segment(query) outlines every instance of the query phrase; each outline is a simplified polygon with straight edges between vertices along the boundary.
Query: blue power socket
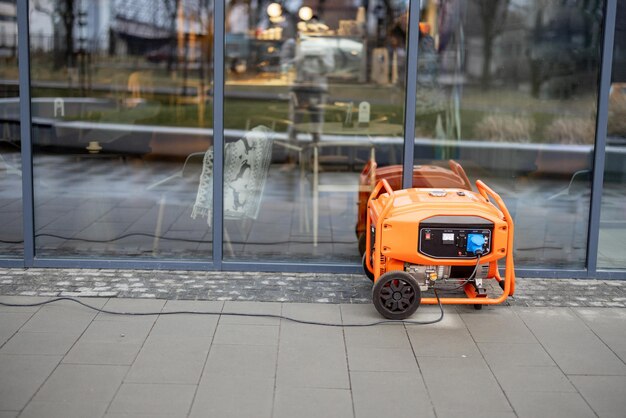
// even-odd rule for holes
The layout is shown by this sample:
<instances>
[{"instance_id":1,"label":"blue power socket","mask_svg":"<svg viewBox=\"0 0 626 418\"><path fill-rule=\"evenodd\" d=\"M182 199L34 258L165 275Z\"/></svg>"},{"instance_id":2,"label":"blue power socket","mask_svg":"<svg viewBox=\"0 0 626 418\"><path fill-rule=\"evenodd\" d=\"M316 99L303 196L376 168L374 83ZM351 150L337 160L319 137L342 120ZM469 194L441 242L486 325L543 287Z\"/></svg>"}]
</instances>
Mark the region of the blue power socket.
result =
<instances>
[{"instance_id":1,"label":"blue power socket","mask_svg":"<svg viewBox=\"0 0 626 418\"><path fill-rule=\"evenodd\" d=\"M470 233L468 236L466 249L468 253L474 254L478 251L484 252L484 247L486 240L484 234Z\"/></svg>"}]
</instances>

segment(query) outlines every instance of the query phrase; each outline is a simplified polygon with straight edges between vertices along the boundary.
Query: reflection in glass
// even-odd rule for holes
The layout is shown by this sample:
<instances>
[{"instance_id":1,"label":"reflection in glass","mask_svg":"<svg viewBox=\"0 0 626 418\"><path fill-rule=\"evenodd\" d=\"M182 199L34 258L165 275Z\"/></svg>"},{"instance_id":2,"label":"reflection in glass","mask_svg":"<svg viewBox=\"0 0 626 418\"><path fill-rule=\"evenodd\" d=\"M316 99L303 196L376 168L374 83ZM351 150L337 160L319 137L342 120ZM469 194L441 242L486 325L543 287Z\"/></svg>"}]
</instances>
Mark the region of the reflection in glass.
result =
<instances>
[{"instance_id":1,"label":"reflection in glass","mask_svg":"<svg viewBox=\"0 0 626 418\"><path fill-rule=\"evenodd\" d=\"M21 256L23 252L22 211L22 185L20 128L19 109L19 83L17 55L17 29L16 6L14 2L5 2L0 4L0 257Z\"/></svg>"},{"instance_id":2,"label":"reflection in glass","mask_svg":"<svg viewBox=\"0 0 626 418\"><path fill-rule=\"evenodd\" d=\"M226 79L225 93L224 254L226 259L307 262L359 262L358 237L364 233L361 198L372 188L371 176L367 174L372 166L399 165L402 157L405 71L408 2L285 0L280 2L232 0L226 3L225 65Z\"/></svg>"},{"instance_id":3,"label":"reflection in glass","mask_svg":"<svg viewBox=\"0 0 626 418\"><path fill-rule=\"evenodd\" d=\"M514 218L517 228L515 251L517 266L585 268L591 172L594 146L603 3L578 0L555 2L532 0L457 0L421 1L415 148L415 163L419 170L432 164L446 167L449 159L460 163L471 180L481 179L501 194Z\"/></svg>"},{"instance_id":4,"label":"reflection in glass","mask_svg":"<svg viewBox=\"0 0 626 418\"><path fill-rule=\"evenodd\" d=\"M617 8L612 71L611 87L609 99L609 114L607 135L603 195L602 199L599 242L598 267L609 269L626 269L626 100L626 4L618 1Z\"/></svg>"},{"instance_id":5,"label":"reflection in glass","mask_svg":"<svg viewBox=\"0 0 626 418\"><path fill-rule=\"evenodd\" d=\"M212 242L210 223L203 217L191 217L202 172L212 165L204 158L212 143L212 2L208 0L41 0L30 2L31 71L34 159L34 187L36 251L39 256L92 256L182 258L211 258Z\"/></svg>"}]
</instances>

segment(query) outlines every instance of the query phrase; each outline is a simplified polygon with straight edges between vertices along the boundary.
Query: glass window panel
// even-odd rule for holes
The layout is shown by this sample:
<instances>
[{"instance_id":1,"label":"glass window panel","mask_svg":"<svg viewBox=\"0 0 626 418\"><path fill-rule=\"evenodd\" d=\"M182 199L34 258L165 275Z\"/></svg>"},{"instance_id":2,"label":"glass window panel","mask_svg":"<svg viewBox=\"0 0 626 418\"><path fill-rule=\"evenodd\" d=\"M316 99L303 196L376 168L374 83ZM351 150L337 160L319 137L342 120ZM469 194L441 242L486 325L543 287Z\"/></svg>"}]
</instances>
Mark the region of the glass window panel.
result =
<instances>
[{"instance_id":1,"label":"glass window panel","mask_svg":"<svg viewBox=\"0 0 626 418\"><path fill-rule=\"evenodd\" d=\"M515 255L518 267L567 268L585 268L591 175L595 133L598 74L600 60L603 2L571 0L557 2L534 0L424 0L421 4L415 144L415 164L425 171L430 164L448 168L449 160L459 162L472 183L480 178L501 194L514 218L516 226Z\"/></svg>"},{"instance_id":2,"label":"glass window panel","mask_svg":"<svg viewBox=\"0 0 626 418\"><path fill-rule=\"evenodd\" d=\"M42 0L30 3L30 29L34 167L35 243L37 256L125 257L209 259L212 252L212 232L207 217L211 211L211 194L202 193L196 206L201 174L207 183L212 177L212 158L204 158L212 144L212 22L213 4L211 0Z\"/></svg>"},{"instance_id":3,"label":"glass window panel","mask_svg":"<svg viewBox=\"0 0 626 418\"><path fill-rule=\"evenodd\" d=\"M22 256L23 250L22 187L20 127L19 110L19 83L17 53L17 31L16 2L0 2L0 221L0 257L9 257Z\"/></svg>"},{"instance_id":4,"label":"glass window panel","mask_svg":"<svg viewBox=\"0 0 626 418\"><path fill-rule=\"evenodd\" d=\"M606 160L601 211L598 262L598 267L607 269L626 268L626 3L618 2L617 7L615 41L613 55L612 80L609 101L608 133L606 147Z\"/></svg>"},{"instance_id":5,"label":"glass window panel","mask_svg":"<svg viewBox=\"0 0 626 418\"><path fill-rule=\"evenodd\" d=\"M226 2L225 75L224 257L231 260L264 260L298 262L359 263L358 238L364 231L364 210L368 192L372 187L371 165L392 166L399 182L401 171L405 90L406 42L408 1L377 2L290 0L274 3L267 1L230 0Z\"/></svg>"}]
</instances>

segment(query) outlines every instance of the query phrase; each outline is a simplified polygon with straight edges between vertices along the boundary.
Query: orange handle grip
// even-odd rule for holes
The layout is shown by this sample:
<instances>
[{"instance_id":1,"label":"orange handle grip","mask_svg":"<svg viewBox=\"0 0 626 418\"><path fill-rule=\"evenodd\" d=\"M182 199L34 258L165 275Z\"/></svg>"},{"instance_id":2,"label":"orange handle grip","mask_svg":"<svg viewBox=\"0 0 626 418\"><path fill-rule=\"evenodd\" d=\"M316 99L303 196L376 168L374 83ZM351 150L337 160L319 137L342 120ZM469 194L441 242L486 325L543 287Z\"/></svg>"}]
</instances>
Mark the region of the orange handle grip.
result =
<instances>
[{"instance_id":1,"label":"orange handle grip","mask_svg":"<svg viewBox=\"0 0 626 418\"><path fill-rule=\"evenodd\" d=\"M500 209L504 215L507 222L513 222L509 212L500 196L488 186L480 180L476 180L476 185L479 192L483 197L489 201L490 196L495 201Z\"/></svg>"},{"instance_id":2,"label":"orange handle grip","mask_svg":"<svg viewBox=\"0 0 626 418\"><path fill-rule=\"evenodd\" d=\"M380 194L380 192L384 189L387 193L391 195L393 192L393 190L386 179L383 179L378 182L376 186L370 195L369 200L377 198Z\"/></svg>"}]
</instances>

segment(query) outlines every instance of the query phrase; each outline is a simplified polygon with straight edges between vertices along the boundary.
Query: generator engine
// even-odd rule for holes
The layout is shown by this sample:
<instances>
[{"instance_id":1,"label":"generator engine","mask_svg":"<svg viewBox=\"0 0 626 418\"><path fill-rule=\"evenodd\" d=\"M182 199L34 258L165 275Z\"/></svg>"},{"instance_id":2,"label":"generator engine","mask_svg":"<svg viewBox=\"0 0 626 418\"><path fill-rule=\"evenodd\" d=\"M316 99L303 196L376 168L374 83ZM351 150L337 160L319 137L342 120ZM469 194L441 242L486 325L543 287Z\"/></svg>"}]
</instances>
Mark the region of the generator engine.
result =
<instances>
[{"instance_id":1,"label":"generator engine","mask_svg":"<svg viewBox=\"0 0 626 418\"><path fill-rule=\"evenodd\" d=\"M404 271L412 275L419 285L421 291L424 292L434 288L437 284L457 284L460 280L464 280L471 277L478 293L484 292L483 281L487 276L490 264L481 262L473 275L474 268L470 267L442 265L435 266L415 265L407 264Z\"/></svg>"},{"instance_id":2,"label":"generator engine","mask_svg":"<svg viewBox=\"0 0 626 418\"><path fill-rule=\"evenodd\" d=\"M416 188L393 191L386 181L382 180L373 191L368 202L368 226L367 250L363 257L363 265L366 275L374 282L373 301L378 311L384 316L391 319L403 319L411 315L421 303L449 303L472 304L478 310L485 304L500 303L514 292L514 280L512 252L513 242L513 224L509 213L500 197L482 182L477 182L478 193L462 189L436 189ZM421 292L452 287L464 289L467 298L421 298ZM504 291L500 298L488 298L484 280L495 279ZM506 273L504 278L500 277L497 262L502 259L506 260ZM496 202L497 206L491 202L490 198Z\"/></svg>"}]
</instances>

